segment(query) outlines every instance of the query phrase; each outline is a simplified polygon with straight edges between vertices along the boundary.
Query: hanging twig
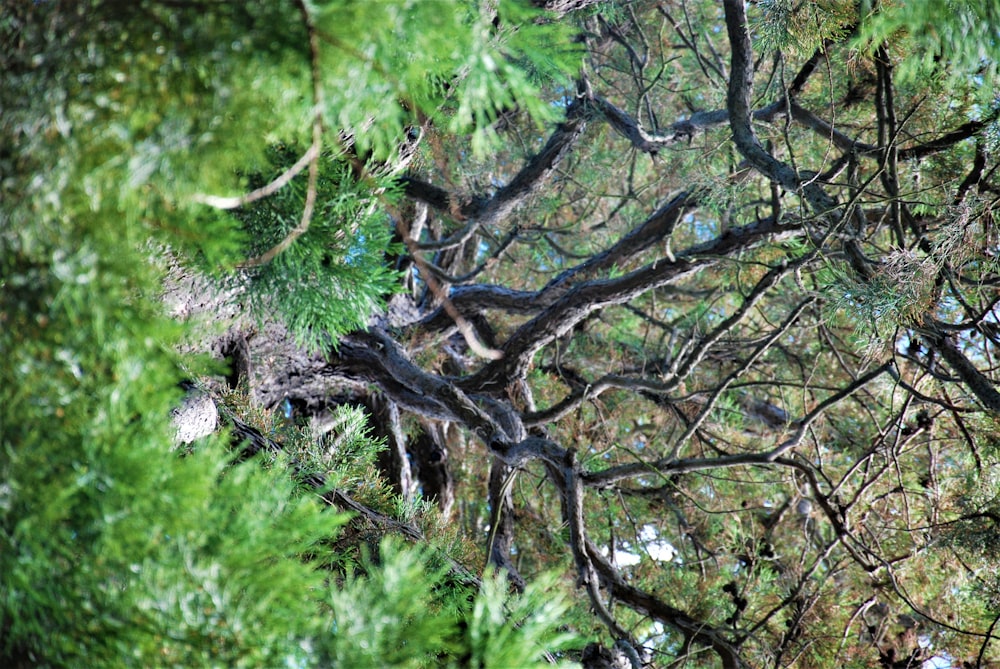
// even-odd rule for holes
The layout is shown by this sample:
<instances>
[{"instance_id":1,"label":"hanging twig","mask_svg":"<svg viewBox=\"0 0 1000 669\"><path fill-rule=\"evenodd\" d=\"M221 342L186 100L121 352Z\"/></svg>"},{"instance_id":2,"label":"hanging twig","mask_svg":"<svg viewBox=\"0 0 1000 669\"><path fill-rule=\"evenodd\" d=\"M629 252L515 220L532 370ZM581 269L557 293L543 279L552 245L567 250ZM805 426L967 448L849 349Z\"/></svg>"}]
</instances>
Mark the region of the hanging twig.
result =
<instances>
[{"instance_id":1,"label":"hanging twig","mask_svg":"<svg viewBox=\"0 0 1000 669\"><path fill-rule=\"evenodd\" d=\"M309 167L306 197L300 221L280 242L257 257L251 258L239 264L240 268L257 267L267 263L290 246L292 242L308 230L315 207L323 128L322 117L322 92L319 65L319 50L317 33L305 1L299 0L297 4L308 34L313 101L312 141L308 149L296 163L276 178L264 186L244 195L228 197L202 194L195 194L193 201L221 209L234 209L272 195L285 186L307 166Z\"/></svg>"},{"instance_id":2,"label":"hanging twig","mask_svg":"<svg viewBox=\"0 0 1000 669\"><path fill-rule=\"evenodd\" d=\"M306 152L295 164L272 181L264 186L241 196L221 196L202 194L197 194L192 198L196 202L220 209L234 209L272 195L286 185L308 165L314 162L319 155L320 145L314 141Z\"/></svg>"},{"instance_id":3,"label":"hanging twig","mask_svg":"<svg viewBox=\"0 0 1000 669\"><path fill-rule=\"evenodd\" d=\"M417 244L403 224L402 219L397 219L397 226L398 231L432 294L441 302L442 306L448 315L454 322L471 350L480 357L491 360L499 360L504 356L501 351L487 347L480 342L471 324L461 314L448 297L425 260L420 256ZM413 227L420 228L424 225L428 212L428 205L422 202L416 202L417 212Z\"/></svg>"},{"instance_id":4,"label":"hanging twig","mask_svg":"<svg viewBox=\"0 0 1000 669\"><path fill-rule=\"evenodd\" d=\"M310 66L313 92L314 114L312 133L312 143L306 155L310 155L308 183L304 207L299 224L278 243L259 256L249 259L240 264L240 268L257 267L267 263L290 246L292 242L308 230L315 207L320 155L321 151L323 127L322 122L322 103L323 99L319 67L319 52L317 32L304 0L299 0L297 4L302 15L304 24L307 29L310 53Z\"/></svg>"}]
</instances>

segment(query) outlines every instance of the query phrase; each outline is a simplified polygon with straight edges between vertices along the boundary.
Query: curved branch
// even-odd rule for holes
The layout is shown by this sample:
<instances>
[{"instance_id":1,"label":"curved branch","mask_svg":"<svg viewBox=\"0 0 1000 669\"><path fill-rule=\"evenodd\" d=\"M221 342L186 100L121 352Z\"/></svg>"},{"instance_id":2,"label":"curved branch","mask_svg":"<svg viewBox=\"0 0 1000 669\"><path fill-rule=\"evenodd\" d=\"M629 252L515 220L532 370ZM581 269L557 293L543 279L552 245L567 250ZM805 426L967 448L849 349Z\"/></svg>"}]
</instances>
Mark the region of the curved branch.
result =
<instances>
[{"instance_id":1,"label":"curved branch","mask_svg":"<svg viewBox=\"0 0 1000 669\"><path fill-rule=\"evenodd\" d=\"M597 552L588 550L590 543L587 539L583 515L583 493L575 451L571 449L566 454L565 461L561 467L562 490L564 499L565 513L570 532L570 545L576 565L579 580L587 591L591 602L599 617L618 639L628 639L630 635L614 618L605 604L599 592L600 584L593 557Z\"/></svg>"},{"instance_id":2,"label":"curved branch","mask_svg":"<svg viewBox=\"0 0 1000 669\"><path fill-rule=\"evenodd\" d=\"M256 267L266 264L289 247L296 239L308 230L314 210L317 194L317 186L323 129L322 114L323 99L319 58L318 35L307 6L304 0L298 0L297 4L308 33L314 114L312 129L312 143L306 155L310 155L306 197L300 222L288 235L277 244L259 256L252 258L240 263L239 267L244 268Z\"/></svg>"},{"instance_id":3,"label":"curved branch","mask_svg":"<svg viewBox=\"0 0 1000 669\"><path fill-rule=\"evenodd\" d=\"M426 262L418 252L416 247L416 243L411 236L410 229L405 229L402 220L397 220L397 228L413 259L423 275L428 288L441 302L443 307L448 315L454 322L472 352L483 358L493 360L499 359L503 355L500 351L484 346L480 341L473 327L455 307L445 293L435 275L429 268ZM427 206L423 204L417 204L417 218L412 227L422 228L427 215Z\"/></svg>"},{"instance_id":4,"label":"curved branch","mask_svg":"<svg viewBox=\"0 0 1000 669\"><path fill-rule=\"evenodd\" d=\"M720 630L678 608L671 606L654 595L629 584L614 566L602 555L596 546L587 540L586 551L596 570L614 598L624 603L634 610L649 616L655 620L673 627L692 639L709 647L721 658L723 669L739 669L748 666L742 658L736 646L725 638Z\"/></svg>"},{"instance_id":5,"label":"curved branch","mask_svg":"<svg viewBox=\"0 0 1000 669\"><path fill-rule=\"evenodd\" d=\"M749 465L766 465L774 462L799 445L810 425L832 406L853 394L882 374L888 372L892 364L890 360L856 379L849 385L827 398L797 422L797 429L790 437L770 450L751 453L704 458L687 458L681 459L663 458L653 463L632 463L608 468L602 471L584 474L582 478L586 484L598 487L605 487L620 480L637 476L648 475L652 470L664 475L676 474Z\"/></svg>"},{"instance_id":6,"label":"curved branch","mask_svg":"<svg viewBox=\"0 0 1000 669\"><path fill-rule=\"evenodd\" d=\"M817 214L823 214L836 208L836 202L814 182L803 182L791 167L777 160L762 147L751 126L751 102L754 72L751 43L747 25L744 0L723 0L727 30L732 50L731 73L727 94L727 105L734 142L741 153L751 166L761 173L790 191L801 192Z\"/></svg>"},{"instance_id":7,"label":"curved branch","mask_svg":"<svg viewBox=\"0 0 1000 669\"><path fill-rule=\"evenodd\" d=\"M810 254L790 265L785 263L769 272L762 277L735 311L698 342L696 346L680 358L667 374L667 378L659 381L608 374L583 388L578 389L548 409L524 415L525 424L529 426L560 419L585 401L589 401L610 388L627 388L657 393L670 393L700 364L708 350L727 332L740 321L781 278L810 259Z\"/></svg>"},{"instance_id":8,"label":"curved branch","mask_svg":"<svg viewBox=\"0 0 1000 669\"><path fill-rule=\"evenodd\" d=\"M981 372L974 365L958 348L952 339L941 332L940 328L933 328L923 337L927 344L939 352L962 381L991 413L1000 414L1000 394L997 390L995 384Z\"/></svg>"},{"instance_id":9,"label":"curved branch","mask_svg":"<svg viewBox=\"0 0 1000 669\"><path fill-rule=\"evenodd\" d=\"M300 159L284 172L269 183L242 196L220 196L204 194L196 194L191 198L195 202L211 206L220 209L234 209L256 201L272 195L286 185L307 166L312 164L320 155L320 145L314 141Z\"/></svg>"},{"instance_id":10,"label":"curved branch","mask_svg":"<svg viewBox=\"0 0 1000 669\"><path fill-rule=\"evenodd\" d=\"M698 194L687 191L672 198L640 225L625 235L609 249L560 274L539 291L527 291L511 289L503 286L487 285L461 286L453 288L450 297L457 309L466 316L485 309L498 309L509 313L530 314L549 307L569 290L574 282L592 278L601 272L616 266L622 266L670 236L676 224L690 208L697 203ZM431 330L447 328L450 324L443 309L439 309L422 321L421 326Z\"/></svg>"},{"instance_id":11,"label":"curved branch","mask_svg":"<svg viewBox=\"0 0 1000 669\"><path fill-rule=\"evenodd\" d=\"M470 225L445 240L421 245L424 250L437 250L458 245L469 239L480 226L493 226L499 224L549 181L559 164L568 153L586 128L585 101L577 97L567 108L565 120L558 125L541 151L533 156L510 181L489 198L475 197L461 203L445 190L412 177L403 177L404 194L461 220L470 220Z\"/></svg>"},{"instance_id":12,"label":"curved branch","mask_svg":"<svg viewBox=\"0 0 1000 669\"><path fill-rule=\"evenodd\" d=\"M502 347L504 358L488 365L472 376L462 380L463 387L479 388L502 387L511 379L521 378L537 351L564 334L594 311L611 305L624 303L650 290L664 286L688 276L715 262L717 258L747 247L760 239L782 232L797 230L797 226L785 226L768 218L742 227L731 229L715 240L693 247L673 261L659 260L618 279L596 280L576 285L513 334Z\"/></svg>"}]
</instances>

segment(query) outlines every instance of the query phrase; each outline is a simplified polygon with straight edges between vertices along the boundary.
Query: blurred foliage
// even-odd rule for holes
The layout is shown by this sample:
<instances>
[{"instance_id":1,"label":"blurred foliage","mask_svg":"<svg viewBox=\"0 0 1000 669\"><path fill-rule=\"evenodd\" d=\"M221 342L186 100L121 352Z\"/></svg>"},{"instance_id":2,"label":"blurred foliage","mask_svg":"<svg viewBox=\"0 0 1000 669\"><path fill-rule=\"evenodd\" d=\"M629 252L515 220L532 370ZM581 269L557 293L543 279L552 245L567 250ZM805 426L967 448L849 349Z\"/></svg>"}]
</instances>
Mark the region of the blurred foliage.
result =
<instances>
[{"instance_id":1,"label":"blurred foliage","mask_svg":"<svg viewBox=\"0 0 1000 669\"><path fill-rule=\"evenodd\" d=\"M4 73L0 135L0 440L0 664L7 667L322 666L332 658L373 657L359 645L372 639L401 666L439 666L445 658L493 654L498 644L525 666L566 639L555 630L559 608L538 606L542 593L510 601L498 586L446 583L425 552L396 546L367 566L366 579L392 586L378 590L335 578L343 558L329 548L346 520L298 487L292 456L233 465L222 434L180 452L173 444L169 410L180 400L179 382L208 370L203 362L175 353L185 327L167 318L158 300L165 254L224 280L247 255L282 238L302 210L304 179L235 216L197 203L199 194L240 193L289 164L280 147L306 146L313 107L307 28L300 9L305 6L322 37L322 113L327 125L320 207L307 237L253 278L271 297L259 306L284 316L302 341L316 345L365 322L394 278L383 262L391 231L379 206L346 189L338 132L366 128L355 141L379 160L393 155L406 127L429 113L476 137L478 151L489 146L488 122L503 105L518 103L544 119L554 114L534 96L535 82L559 73L560 54L543 46L559 40L560 27L527 24L524 30L492 35L487 16L473 2L360 3L92 1L9 2L0 16L0 66ZM350 482L368 474L377 447L351 414L343 416L338 453L359 461L316 462ZM442 614L417 620L425 637L406 639L414 614L437 608Z\"/></svg>"},{"instance_id":2,"label":"blurred foliage","mask_svg":"<svg viewBox=\"0 0 1000 669\"><path fill-rule=\"evenodd\" d=\"M559 19L516 1L269 2L41 0L8 3L0 19L0 460L0 664L7 666L541 666L546 652L567 659L583 638L608 638L588 599L555 594L578 585L559 489L537 462L519 472L512 485L516 531L511 559L530 583L523 597L508 597L504 581L460 568L480 562L491 509L484 495L492 454L474 437L448 445L456 499L453 517L395 495L375 469L380 448L359 409L341 407L324 439L244 396L225 398L231 410L286 447L234 465L221 435L180 450L171 440L170 410L180 399L179 383L208 371L205 362L176 352L189 327L167 318L157 300L168 255L181 265L243 288L258 319L278 319L311 351L335 350L338 335L363 326L406 277L392 269L394 222L408 206L393 179L420 135L412 173L471 201L495 194L545 143L550 123L561 120L582 59L593 89L658 134L694 114L724 109L730 60L721 2L604 2ZM817 49L823 57L795 101L855 143L849 152L800 121L779 115L754 123L763 147L868 217L830 229L797 198L746 168L722 122L649 156L634 149L593 112L584 135L537 198L473 236L469 262L483 263L513 231L515 241L469 281L533 291L618 242L681 191L701 194L679 220L669 242L674 256L773 216L796 228L718 259L690 252L698 267L621 305L602 306L536 354L516 409L539 412L609 376L626 381L534 430L578 452L587 475L646 462L641 474L585 493L584 524L625 579L733 641L754 666L874 666L889 645L960 662L975 658L997 610L997 425L919 336L928 316L955 324L955 346L995 379L997 236L994 218L996 125L955 143L934 145L945 133L995 114L997 5L972 0L767 2L748 3L756 59L755 107L787 100L786 87ZM243 267L300 227L309 191L305 173L271 196L232 210L213 209L205 196L235 197L270 183L304 154L317 113L322 126L315 209L308 229L267 265ZM615 600L612 613L657 665L716 666L717 659L683 633ZM426 547L389 542L370 517L333 514L301 481L311 473L351 490L374 514L421 528ZM787 440L802 425L801 441L782 463L696 467L670 475L652 466L678 457L700 463L761 453ZM669 256L665 241L586 278L608 282ZM432 371L466 363L413 333L414 361ZM723 333L715 329L743 308L761 275L785 263L798 263ZM800 421L874 368L890 362L893 370L842 398L806 427ZM467 224L448 211L432 213L421 241L437 241ZM873 268L862 281L845 260L843 239L855 239ZM531 316L498 316L491 324L499 342ZM422 430L414 417L403 417L408 438Z\"/></svg>"},{"instance_id":3,"label":"blurred foliage","mask_svg":"<svg viewBox=\"0 0 1000 669\"><path fill-rule=\"evenodd\" d=\"M904 0L865 0L859 4L863 20L857 39L859 45L871 50L886 42L891 42L895 50L907 57L900 58L899 73L906 80L936 80L951 88L968 86L977 91L981 102L995 106L995 92L992 87L981 85L998 79L1000 58L1000 43L997 39L996 26L1000 24L1000 4L995 0L928 0L921 2L908 2Z\"/></svg>"}]
</instances>

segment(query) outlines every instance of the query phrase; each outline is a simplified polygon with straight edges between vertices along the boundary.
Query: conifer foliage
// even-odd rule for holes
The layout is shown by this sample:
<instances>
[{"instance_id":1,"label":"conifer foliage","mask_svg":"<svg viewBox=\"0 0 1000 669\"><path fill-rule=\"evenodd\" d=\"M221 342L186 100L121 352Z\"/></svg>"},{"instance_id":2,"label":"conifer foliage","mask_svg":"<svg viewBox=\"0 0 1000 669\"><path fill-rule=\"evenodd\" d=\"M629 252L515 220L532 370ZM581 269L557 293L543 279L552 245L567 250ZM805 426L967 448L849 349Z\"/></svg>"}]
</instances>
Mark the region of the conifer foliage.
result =
<instances>
[{"instance_id":1,"label":"conifer foliage","mask_svg":"<svg viewBox=\"0 0 1000 669\"><path fill-rule=\"evenodd\" d=\"M445 113L454 130L477 132L498 106L519 101L546 114L512 59L529 57L487 36L492 18L468 3L42 2L7 4L0 19L4 76L0 248L0 342L3 397L0 419L0 664L6 667L179 667L440 666L470 655L482 667L528 666L560 648L567 636L554 631L562 606L539 589L506 608L507 594L489 578L453 578L449 562L430 549L373 544L365 554L333 546L349 516L326 507L291 454L234 463L226 436L214 436L178 451L169 417L182 396L179 383L217 370L178 349L186 330L164 313L160 288L170 265L211 275L224 284L245 271L263 308L291 316L289 326L312 347L362 325L389 290L393 271L384 264L392 230L378 201L379 175L356 180L349 158L364 152L372 162L398 160L396 143L406 125ZM232 214L229 201L294 167L293 147L308 155L306 174ZM257 271L237 269L291 235L297 243ZM341 436L374 453L378 445L357 425Z\"/></svg>"}]
</instances>

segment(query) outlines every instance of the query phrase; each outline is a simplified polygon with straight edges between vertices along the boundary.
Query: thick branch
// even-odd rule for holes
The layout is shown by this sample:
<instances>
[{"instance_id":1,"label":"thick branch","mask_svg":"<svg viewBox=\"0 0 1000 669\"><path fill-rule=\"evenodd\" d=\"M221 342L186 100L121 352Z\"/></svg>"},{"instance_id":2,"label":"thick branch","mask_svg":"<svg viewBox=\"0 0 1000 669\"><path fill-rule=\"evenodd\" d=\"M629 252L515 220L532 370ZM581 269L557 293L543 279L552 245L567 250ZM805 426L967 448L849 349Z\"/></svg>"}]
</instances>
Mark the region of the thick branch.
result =
<instances>
[{"instance_id":1,"label":"thick branch","mask_svg":"<svg viewBox=\"0 0 1000 669\"><path fill-rule=\"evenodd\" d=\"M548 182L556 168L582 134L586 127L584 111L586 103L581 99L575 99L567 108L565 121L559 124L541 151L530 159L513 178L490 198L470 198L464 202L456 199L445 190L411 177L406 177L402 180L405 194L430 206L462 220L468 219L473 223L449 238L436 244L435 248L443 248L464 242L481 226L494 226L505 220L516 209Z\"/></svg>"},{"instance_id":2,"label":"thick branch","mask_svg":"<svg viewBox=\"0 0 1000 669\"><path fill-rule=\"evenodd\" d=\"M784 264L770 271L758 282L736 310L699 341L690 351L679 357L669 370L664 370L665 378L656 380L609 374L576 390L550 409L524 416L526 426L557 420L584 402L594 398L610 388L626 388L656 393L668 393L676 389L687 376L700 365L707 351L747 315L766 293L785 275L808 261L807 257L796 262L794 266Z\"/></svg>"},{"instance_id":3,"label":"thick branch","mask_svg":"<svg viewBox=\"0 0 1000 669\"><path fill-rule=\"evenodd\" d=\"M533 319L519 328L502 347L504 358L487 365L478 373L462 381L463 387L475 388L502 387L512 380L522 376L537 351L557 338L562 336L593 311L615 304L627 302L648 291L679 280L715 262L716 258L747 247L766 236L794 229L766 219L740 228L734 228L712 241L693 248L673 262L659 260L620 278L587 282L576 286L567 292Z\"/></svg>"},{"instance_id":4,"label":"thick branch","mask_svg":"<svg viewBox=\"0 0 1000 669\"><path fill-rule=\"evenodd\" d=\"M818 214L835 208L836 203L816 184L804 185L792 168L777 160L762 147L751 126L751 103L754 73L751 42L746 23L744 0L724 0L725 18L732 51L731 72L727 94L727 105L734 141L740 152L753 168L793 193L802 191L806 199Z\"/></svg>"},{"instance_id":5,"label":"thick branch","mask_svg":"<svg viewBox=\"0 0 1000 669\"><path fill-rule=\"evenodd\" d=\"M973 363L961 352L952 339L941 332L939 328L923 336L925 341L944 358L963 382L991 413L1000 414L1000 394L997 390L994 383L977 369Z\"/></svg>"},{"instance_id":6,"label":"thick branch","mask_svg":"<svg viewBox=\"0 0 1000 669\"><path fill-rule=\"evenodd\" d=\"M520 420L509 408L505 410L496 401L481 397L471 397L453 384L438 376L425 372L415 365L395 341L373 327L368 332L358 332L343 338L326 371L330 373L364 379L382 386L387 395L401 406L424 416L462 422L488 444L495 442L507 444L518 443L526 434Z\"/></svg>"},{"instance_id":7,"label":"thick branch","mask_svg":"<svg viewBox=\"0 0 1000 669\"><path fill-rule=\"evenodd\" d=\"M511 313L530 314L550 306L570 289L573 283L595 277L601 272L630 262L641 253L668 239L677 223L688 209L696 204L698 196L689 191L676 196L651 215L647 220L624 236L612 247L580 264L561 273L538 292L515 290L503 286L487 285L459 286L453 289L451 295L452 302L461 313L467 316L485 309L496 309ZM422 327L431 330L449 327L451 323L443 309L439 309L422 322Z\"/></svg>"},{"instance_id":8,"label":"thick branch","mask_svg":"<svg viewBox=\"0 0 1000 669\"><path fill-rule=\"evenodd\" d=\"M710 648L718 654L725 669L738 669L747 666L741 657L736 646L727 640L719 630L703 621L696 619L684 611L670 605L651 594L629 584L620 573L600 552L597 547L588 541L586 545L586 551L602 580L610 590L613 597L638 612L643 613L658 621L671 626Z\"/></svg>"}]
</instances>

